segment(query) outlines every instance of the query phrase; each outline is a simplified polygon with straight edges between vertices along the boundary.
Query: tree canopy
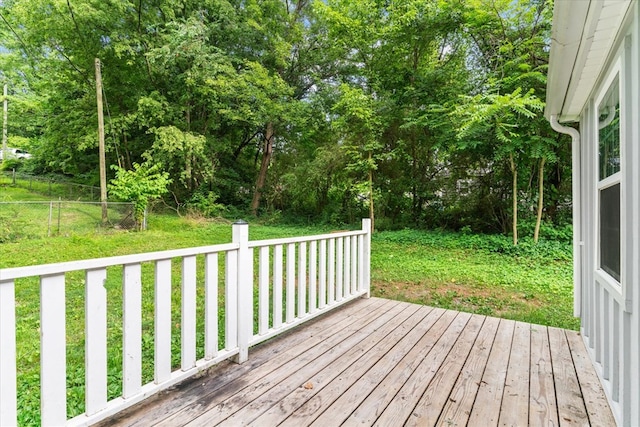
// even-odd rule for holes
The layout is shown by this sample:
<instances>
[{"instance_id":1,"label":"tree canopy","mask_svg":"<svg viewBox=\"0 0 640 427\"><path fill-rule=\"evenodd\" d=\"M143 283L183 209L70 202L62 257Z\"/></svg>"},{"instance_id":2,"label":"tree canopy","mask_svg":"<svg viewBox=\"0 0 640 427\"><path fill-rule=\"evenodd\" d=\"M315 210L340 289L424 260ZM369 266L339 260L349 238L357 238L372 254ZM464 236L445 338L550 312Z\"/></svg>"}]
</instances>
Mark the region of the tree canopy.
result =
<instances>
[{"instance_id":1,"label":"tree canopy","mask_svg":"<svg viewBox=\"0 0 640 427\"><path fill-rule=\"evenodd\" d=\"M280 215L300 221L325 221L336 225L356 222L360 216L376 216L376 228L438 227L517 234L517 213L520 208L524 232L532 231L535 218L562 224L569 216L566 207L570 196L568 143L553 133L542 116L552 7L549 0L408 0L394 3L384 0L4 0L0 5L0 83L9 85L9 133L12 143L35 154L23 167L36 174L61 174L86 182L98 182L98 146L94 59L102 61L107 157L111 179L138 173L140 164L152 165L167 187L166 202L178 209L207 203L257 215Z\"/></svg>"}]
</instances>

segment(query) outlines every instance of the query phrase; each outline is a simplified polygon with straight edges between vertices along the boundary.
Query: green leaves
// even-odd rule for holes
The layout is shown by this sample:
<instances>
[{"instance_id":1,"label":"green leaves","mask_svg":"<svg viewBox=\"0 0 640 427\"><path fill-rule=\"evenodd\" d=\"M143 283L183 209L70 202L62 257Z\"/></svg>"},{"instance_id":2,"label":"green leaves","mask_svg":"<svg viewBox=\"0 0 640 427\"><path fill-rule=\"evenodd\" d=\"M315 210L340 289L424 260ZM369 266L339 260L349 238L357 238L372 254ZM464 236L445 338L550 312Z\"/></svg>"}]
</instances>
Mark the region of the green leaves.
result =
<instances>
[{"instance_id":1,"label":"green leaves","mask_svg":"<svg viewBox=\"0 0 640 427\"><path fill-rule=\"evenodd\" d=\"M521 136L521 123L527 123L522 119L533 118L544 109L544 104L534 93L533 88L523 95L522 88L516 88L513 92L505 95L495 94L468 96L460 96L461 103L455 107L451 113L459 124L457 135L460 140L483 131L492 129L497 139L504 144L511 145L517 144L515 140Z\"/></svg>"},{"instance_id":2,"label":"green leaves","mask_svg":"<svg viewBox=\"0 0 640 427\"><path fill-rule=\"evenodd\" d=\"M144 213L150 201L158 198L168 191L168 186L171 182L168 172L161 172L161 164L157 163L152 165L145 163L141 164L133 163L133 169L128 170L115 166L111 167L116 171L116 177L110 182L109 189L109 194L117 199L122 201L133 202L135 211L136 221L139 227L141 226Z\"/></svg>"}]
</instances>

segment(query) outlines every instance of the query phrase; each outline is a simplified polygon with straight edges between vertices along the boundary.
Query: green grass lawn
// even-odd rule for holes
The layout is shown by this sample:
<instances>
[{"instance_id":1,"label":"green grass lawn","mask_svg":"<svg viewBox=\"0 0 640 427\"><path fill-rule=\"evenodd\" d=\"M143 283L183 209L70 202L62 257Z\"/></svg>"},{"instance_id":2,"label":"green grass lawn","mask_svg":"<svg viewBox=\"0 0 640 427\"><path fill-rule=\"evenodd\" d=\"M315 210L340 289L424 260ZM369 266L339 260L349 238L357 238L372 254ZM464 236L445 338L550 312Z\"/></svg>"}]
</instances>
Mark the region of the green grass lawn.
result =
<instances>
[{"instance_id":1,"label":"green grass lawn","mask_svg":"<svg viewBox=\"0 0 640 427\"><path fill-rule=\"evenodd\" d=\"M578 329L579 321L572 316L571 244L546 241L536 245L526 239L515 249L507 237L472 235L426 231L403 230L375 233L372 239L372 295L571 329ZM181 218L169 215L152 215L149 220L149 230L144 232L111 231L91 234L77 233L47 238L27 238L0 244L0 268L32 265L224 243L231 241L231 222L222 220L210 221ZM36 280L30 279L18 283L16 293L17 297L20 421L22 425L39 424L39 287ZM67 301L68 415L72 416L84 411L84 316L83 311L84 289L82 273L70 273L67 278ZM121 332L116 325L121 325L121 268L112 268L106 284L109 302L109 395L119 395L121 384ZM146 264L143 268L143 351L150 362L153 358L153 268ZM249 227L251 240L318 234L333 231L327 227L269 226L254 224ZM179 266L176 262L173 280L174 306L178 317L180 288ZM172 334L175 350L175 365L179 364L180 332L178 323ZM145 382L151 380L153 367L144 365ZM198 305L198 318L202 319L202 306ZM197 330L201 341L202 320Z\"/></svg>"}]
</instances>

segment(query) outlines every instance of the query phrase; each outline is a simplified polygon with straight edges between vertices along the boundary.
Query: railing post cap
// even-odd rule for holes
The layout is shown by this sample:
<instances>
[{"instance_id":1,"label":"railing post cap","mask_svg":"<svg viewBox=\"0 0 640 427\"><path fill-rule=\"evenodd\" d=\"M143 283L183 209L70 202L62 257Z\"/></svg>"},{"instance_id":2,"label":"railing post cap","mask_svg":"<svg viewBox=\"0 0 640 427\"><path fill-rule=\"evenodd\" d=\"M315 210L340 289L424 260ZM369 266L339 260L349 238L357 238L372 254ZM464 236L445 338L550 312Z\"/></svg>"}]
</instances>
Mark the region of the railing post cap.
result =
<instances>
[{"instance_id":1,"label":"railing post cap","mask_svg":"<svg viewBox=\"0 0 640 427\"><path fill-rule=\"evenodd\" d=\"M248 225L248 222L242 219L240 219L236 220L233 224L234 225Z\"/></svg>"}]
</instances>

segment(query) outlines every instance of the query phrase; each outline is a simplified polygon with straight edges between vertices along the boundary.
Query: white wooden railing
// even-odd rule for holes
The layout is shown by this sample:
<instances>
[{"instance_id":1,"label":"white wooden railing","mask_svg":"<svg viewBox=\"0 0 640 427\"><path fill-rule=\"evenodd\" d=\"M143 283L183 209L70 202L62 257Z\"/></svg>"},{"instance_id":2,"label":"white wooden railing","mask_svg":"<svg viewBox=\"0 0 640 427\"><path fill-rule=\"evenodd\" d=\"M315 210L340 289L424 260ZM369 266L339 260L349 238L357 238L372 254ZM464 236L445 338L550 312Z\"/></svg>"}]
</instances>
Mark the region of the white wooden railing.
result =
<instances>
[{"instance_id":1,"label":"white wooden railing","mask_svg":"<svg viewBox=\"0 0 640 427\"><path fill-rule=\"evenodd\" d=\"M38 278L40 285L40 416L42 425L86 425L106 418L223 360L234 357L240 364L248 359L250 347L357 297L370 295L370 221L364 218L361 230L315 236L256 241L249 241L247 223L234 223L232 243L219 245L17 268L0 269L0 426L13 426L18 424L18 398L17 385L19 381L16 332L16 283L26 278ZM85 364L85 413L67 420L67 400L66 275L74 271L84 272ZM108 295L105 286L109 269L122 268L122 391L119 397L108 399L107 344ZM153 367L153 381L142 385L142 314L143 282L148 276L141 272L148 263L153 270ZM176 259L180 259L180 312L172 320L172 276ZM180 325L180 367L172 367L171 329L176 320ZM197 349L197 304L203 305L204 319L204 348ZM219 297L224 299L224 315L220 316ZM224 343L218 343L219 332L223 332ZM196 361L198 351L205 356ZM254 263L259 271L254 275Z\"/></svg>"}]
</instances>

